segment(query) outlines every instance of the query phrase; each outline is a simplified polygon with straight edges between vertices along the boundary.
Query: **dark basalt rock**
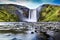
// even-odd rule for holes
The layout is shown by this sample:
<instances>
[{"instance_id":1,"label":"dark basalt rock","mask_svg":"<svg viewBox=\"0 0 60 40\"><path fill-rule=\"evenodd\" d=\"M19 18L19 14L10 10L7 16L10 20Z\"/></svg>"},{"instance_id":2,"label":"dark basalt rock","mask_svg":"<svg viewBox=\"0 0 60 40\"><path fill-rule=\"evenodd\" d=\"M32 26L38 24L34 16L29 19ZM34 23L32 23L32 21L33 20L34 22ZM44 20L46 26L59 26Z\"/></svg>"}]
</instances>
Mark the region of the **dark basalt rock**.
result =
<instances>
[{"instance_id":1,"label":"dark basalt rock","mask_svg":"<svg viewBox=\"0 0 60 40\"><path fill-rule=\"evenodd\" d=\"M31 32L31 34L34 34L34 32Z\"/></svg>"}]
</instances>

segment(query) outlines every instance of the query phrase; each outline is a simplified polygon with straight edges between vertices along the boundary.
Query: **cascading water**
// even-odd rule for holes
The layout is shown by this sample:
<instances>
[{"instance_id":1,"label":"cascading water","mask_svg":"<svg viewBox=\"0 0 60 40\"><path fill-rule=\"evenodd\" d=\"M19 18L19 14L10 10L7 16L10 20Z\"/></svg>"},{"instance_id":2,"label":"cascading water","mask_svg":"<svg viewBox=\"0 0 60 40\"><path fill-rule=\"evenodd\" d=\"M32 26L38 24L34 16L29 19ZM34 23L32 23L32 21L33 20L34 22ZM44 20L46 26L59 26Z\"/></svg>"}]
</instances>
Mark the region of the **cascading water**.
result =
<instances>
[{"instance_id":1,"label":"cascading water","mask_svg":"<svg viewBox=\"0 0 60 40\"><path fill-rule=\"evenodd\" d=\"M19 9L18 11L20 12L20 17L23 22L37 22L38 19L40 15L39 14L40 10L41 12L41 6L43 5L40 5L40 6L34 9L29 9L29 13L27 14L29 14L27 19L23 14L23 11Z\"/></svg>"},{"instance_id":2,"label":"cascading water","mask_svg":"<svg viewBox=\"0 0 60 40\"><path fill-rule=\"evenodd\" d=\"M21 17L20 17L23 22L25 21L26 22L37 22L37 21L39 17L39 12L41 11L41 7L36 8L38 9L29 9L29 11L28 15L29 13L28 18L24 17L23 12L24 11L18 10L20 13Z\"/></svg>"},{"instance_id":3,"label":"cascading water","mask_svg":"<svg viewBox=\"0 0 60 40\"><path fill-rule=\"evenodd\" d=\"M33 22L37 22L37 13L36 9L30 9L31 12L30 13L31 18L30 21Z\"/></svg>"},{"instance_id":4,"label":"cascading water","mask_svg":"<svg viewBox=\"0 0 60 40\"><path fill-rule=\"evenodd\" d=\"M31 19L31 10L29 10L29 15L28 19Z\"/></svg>"},{"instance_id":5,"label":"cascading water","mask_svg":"<svg viewBox=\"0 0 60 40\"><path fill-rule=\"evenodd\" d=\"M26 20L25 18L24 21L31 22L37 22L37 13L36 9L30 9L29 12L29 16Z\"/></svg>"}]
</instances>

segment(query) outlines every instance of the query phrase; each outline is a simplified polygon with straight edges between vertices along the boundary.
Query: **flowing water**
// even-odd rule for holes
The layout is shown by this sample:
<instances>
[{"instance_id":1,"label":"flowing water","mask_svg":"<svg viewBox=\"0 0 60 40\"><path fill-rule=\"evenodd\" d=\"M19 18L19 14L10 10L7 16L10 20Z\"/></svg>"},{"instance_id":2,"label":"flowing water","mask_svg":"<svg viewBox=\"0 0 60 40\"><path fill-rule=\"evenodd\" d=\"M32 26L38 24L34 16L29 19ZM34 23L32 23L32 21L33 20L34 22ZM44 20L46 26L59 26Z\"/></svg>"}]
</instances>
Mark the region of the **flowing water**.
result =
<instances>
[{"instance_id":1,"label":"flowing water","mask_svg":"<svg viewBox=\"0 0 60 40\"><path fill-rule=\"evenodd\" d=\"M30 22L37 22L37 13L36 9L30 9L29 12L29 17L27 21Z\"/></svg>"},{"instance_id":2,"label":"flowing water","mask_svg":"<svg viewBox=\"0 0 60 40\"><path fill-rule=\"evenodd\" d=\"M28 15L29 13L28 18L24 17L23 12L24 11L19 10L18 9L21 20L28 22L37 22L37 10L35 9L29 9L29 11Z\"/></svg>"},{"instance_id":3,"label":"flowing water","mask_svg":"<svg viewBox=\"0 0 60 40\"><path fill-rule=\"evenodd\" d=\"M35 9L29 9L29 11L28 15L29 13L28 18L22 17L22 20L28 22L37 22L38 19L40 15L39 14L41 10L41 8L42 4L41 6Z\"/></svg>"},{"instance_id":4,"label":"flowing water","mask_svg":"<svg viewBox=\"0 0 60 40\"><path fill-rule=\"evenodd\" d=\"M29 17L27 18L22 17L23 19L21 20L28 22L37 22L37 12L35 8L35 10L31 9L30 8L28 15L29 13Z\"/></svg>"},{"instance_id":5,"label":"flowing water","mask_svg":"<svg viewBox=\"0 0 60 40\"><path fill-rule=\"evenodd\" d=\"M1 31L0 29L0 40L37 40L37 34L39 34L35 32L35 27L30 27L32 26L29 27L24 29L24 26L22 29L16 30L19 32L12 31L14 32L11 32L12 30L10 32L8 31ZM27 29L29 30L26 30ZM22 31L19 31L20 30ZM33 33L32 34L32 32L33 32Z\"/></svg>"},{"instance_id":6,"label":"flowing water","mask_svg":"<svg viewBox=\"0 0 60 40\"><path fill-rule=\"evenodd\" d=\"M16 34L6 33L4 34L0 33L0 40L34 40L36 35L37 34Z\"/></svg>"}]
</instances>

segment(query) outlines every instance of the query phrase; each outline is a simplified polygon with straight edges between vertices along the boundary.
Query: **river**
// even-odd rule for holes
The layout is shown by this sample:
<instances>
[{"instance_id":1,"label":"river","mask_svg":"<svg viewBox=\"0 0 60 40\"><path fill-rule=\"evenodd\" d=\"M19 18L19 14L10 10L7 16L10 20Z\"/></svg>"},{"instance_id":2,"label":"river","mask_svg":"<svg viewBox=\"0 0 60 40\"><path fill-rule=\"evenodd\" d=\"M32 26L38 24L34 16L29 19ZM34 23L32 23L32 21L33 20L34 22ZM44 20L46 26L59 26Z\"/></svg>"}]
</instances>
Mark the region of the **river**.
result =
<instances>
[{"instance_id":1,"label":"river","mask_svg":"<svg viewBox=\"0 0 60 40\"><path fill-rule=\"evenodd\" d=\"M34 30L27 30L27 31L22 31L22 33L19 32L19 33L11 33L11 32L7 32L6 31L4 32L4 31L2 32L0 31L0 40L37 40L37 35L38 33L34 32ZM5 33L6 32L6 33Z\"/></svg>"},{"instance_id":2,"label":"river","mask_svg":"<svg viewBox=\"0 0 60 40\"><path fill-rule=\"evenodd\" d=\"M16 34L6 33L4 34L0 33L0 40L35 40L36 34Z\"/></svg>"}]
</instances>

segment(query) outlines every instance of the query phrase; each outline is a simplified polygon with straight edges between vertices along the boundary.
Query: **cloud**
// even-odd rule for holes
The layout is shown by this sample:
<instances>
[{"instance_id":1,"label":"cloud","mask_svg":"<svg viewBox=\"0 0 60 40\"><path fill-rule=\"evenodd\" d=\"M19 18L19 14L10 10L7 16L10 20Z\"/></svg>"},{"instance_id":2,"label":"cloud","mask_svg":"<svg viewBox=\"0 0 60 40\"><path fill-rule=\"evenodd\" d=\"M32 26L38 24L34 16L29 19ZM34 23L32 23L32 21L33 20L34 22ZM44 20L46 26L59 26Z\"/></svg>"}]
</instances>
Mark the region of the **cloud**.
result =
<instances>
[{"instance_id":1,"label":"cloud","mask_svg":"<svg viewBox=\"0 0 60 40\"><path fill-rule=\"evenodd\" d=\"M20 2L22 1L19 2L15 1L17 2L9 1L3 1L5 2L1 2L0 4L15 4L27 7L27 8L34 9L38 7L39 6L41 5L38 3L36 3L24 1Z\"/></svg>"},{"instance_id":2,"label":"cloud","mask_svg":"<svg viewBox=\"0 0 60 40\"><path fill-rule=\"evenodd\" d=\"M40 0L8 0L10 1L21 2L29 2L40 3L42 1Z\"/></svg>"},{"instance_id":3,"label":"cloud","mask_svg":"<svg viewBox=\"0 0 60 40\"><path fill-rule=\"evenodd\" d=\"M37 3L41 2L41 0L27 0L31 2L36 2Z\"/></svg>"},{"instance_id":4,"label":"cloud","mask_svg":"<svg viewBox=\"0 0 60 40\"><path fill-rule=\"evenodd\" d=\"M40 0L44 3L50 3L54 1L55 0Z\"/></svg>"},{"instance_id":5,"label":"cloud","mask_svg":"<svg viewBox=\"0 0 60 40\"><path fill-rule=\"evenodd\" d=\"M0 0L0 2L5 1L10 1L8 0Z\"/></svg>"},{"instance_id":6,"label":"cloud","mask_svg":"<svg viewBox=\"0 0 60 40\"><path fill-rule=\"evenodd\" d=\"M18 5L22 5L27 7L31 9L34 9L38 7L38 5L39 7L41 3L42 5L42 1L44 3L53 2L55 0L0 0L1 1L5 1L6 4L6 2L9 3L9 2L8 2L6 1L11 1L10 2L11 3L13 4L13 3L17 4L18 2Z\"/></svg>"}]
</instances>

